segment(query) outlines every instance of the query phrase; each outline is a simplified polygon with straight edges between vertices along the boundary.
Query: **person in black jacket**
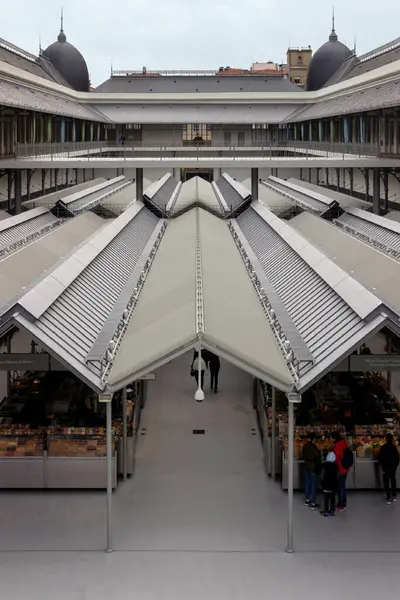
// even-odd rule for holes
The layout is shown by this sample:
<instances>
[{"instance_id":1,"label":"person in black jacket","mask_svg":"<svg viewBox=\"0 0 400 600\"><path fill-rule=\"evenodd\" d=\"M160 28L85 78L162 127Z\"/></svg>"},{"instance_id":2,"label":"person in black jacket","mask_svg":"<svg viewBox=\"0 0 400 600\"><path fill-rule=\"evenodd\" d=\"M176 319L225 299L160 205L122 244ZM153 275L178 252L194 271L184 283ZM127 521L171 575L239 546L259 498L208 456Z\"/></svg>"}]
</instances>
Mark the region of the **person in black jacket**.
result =
<instances>
[{"instance_id":1,"label":"person in black jacket","mask_svg":"<svg viewBox=\"0 0 400 600\"><path fill-rule=\"evenodd\" d=\"M218 392L218 381L220 366L220 361L219 357L211 352L208 352L208 361L210 372L210 387L214 390L214 394Z\"/></svg>"},{"instance_id":2,"label":"person in black jacket","mask_svg":"<svg viewBox=\"0 0 400 600\"><path fill-rule=\"evenodd\" d=\"M304 446L302 452L302 457L305 463L304 469L305 479L305 505L310 507L311 510L316 510L318 507L316 501L318 482L318 477L321 470L321 464L322 464L320 451L314 443L315 437L313 433L309 433L307 442Z\"/></svg>"},{"instance_id":3,"label":"person in black jacket","mask_svg":"<svg viewBox=\"0 0 400 600\"><path fill-rule=\"evenodd\" d=\"M339 471L336 462L336 456L334 452L329 452L323 467L322 487L324 496L324 510L320 512L323 517L334 516L335 512L335 498L338 485L338 477Z\"/></svg>"},{"instance_id":4,"label":"person in black jacket","mask_svg":"<svg viewBox=\"0 0 400 600\"><path fill-rule=\"evenodd\" d=\"M386 503L389 504L397 500L397 488L396 473L400 460L398 448L393 442L393 436L389 432L386 436L386 443L380 448L378 459L383 472L383 483L386 496Z\"/></svg>"}]
</instances>

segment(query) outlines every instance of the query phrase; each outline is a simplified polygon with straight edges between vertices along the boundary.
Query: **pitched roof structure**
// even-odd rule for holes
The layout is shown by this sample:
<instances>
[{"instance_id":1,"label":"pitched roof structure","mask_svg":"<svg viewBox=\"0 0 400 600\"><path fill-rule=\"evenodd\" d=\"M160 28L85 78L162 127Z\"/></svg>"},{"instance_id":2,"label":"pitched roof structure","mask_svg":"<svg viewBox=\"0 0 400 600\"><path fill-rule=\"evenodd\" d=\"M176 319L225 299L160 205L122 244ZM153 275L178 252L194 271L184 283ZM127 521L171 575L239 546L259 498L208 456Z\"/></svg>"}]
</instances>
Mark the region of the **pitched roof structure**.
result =
<instances>
[{"instance_id":1,"label":"pitched roof structure","mask_svg":"<svg viewBox=\"0 0 400 600\"><path fill-rule=\"evenodd\" d=\"M384 252L400 260L400 223L356 208L349 208L341 217L335 220L335 225L346 230L353 235L362 239L371 245Z\"/></svg>"},{"instance_id":2,"label":"pitched roof structure","mask_svg":"<svg viewBox=\"0 0 400 600\"><path fill-rule=\"evenodd\" d=\"M400 262L378 251L361 240L354 237L330 223L326 221L319 220L309 213L303 213L290 220L290 226L294 228L332 260L336 264L343 269L388 305L395 312L400 312L400 286L393 283L400 281Z\"/></svg>"},{"instance_id":3,"label":"pitched roof structure","mask_svg":"<svg viewBox=\"0 0 400 600\"><path fill-rule=\"evenodd\" d=\"M0 258L12 252L61 224L61 221L51 213L44 207L39 207L14 216L4 220L0 224Z\"/></svg>"}]
</instances>

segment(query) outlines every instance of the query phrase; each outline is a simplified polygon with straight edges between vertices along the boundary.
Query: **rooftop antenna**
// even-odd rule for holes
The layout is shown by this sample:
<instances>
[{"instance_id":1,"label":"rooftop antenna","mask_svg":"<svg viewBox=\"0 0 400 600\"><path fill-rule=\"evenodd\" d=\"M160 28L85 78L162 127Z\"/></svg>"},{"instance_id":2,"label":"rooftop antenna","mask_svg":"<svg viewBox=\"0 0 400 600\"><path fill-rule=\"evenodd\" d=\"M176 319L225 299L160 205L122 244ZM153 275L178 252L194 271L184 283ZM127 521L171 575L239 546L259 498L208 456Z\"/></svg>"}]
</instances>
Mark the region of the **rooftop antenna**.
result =
<instances>
[{"instance_id":1,"label":"rooftop antenna","mask_svg":"<svg viewBox=\"0 0 400 600\"><path fill-rule=\"evenodd\" d=\"M41 36L39 33L39 57L42 53L42 47L41 40Z\"/></svg>"},{"instance_id":2,"label":"rooftop antenna","mask_svg":"<svg viewBox=\"0 0 400 600\"><path fill-rule=\"evenodd\" d=\"M355 56L356 56L357 50L357 39L355 34L354 39L354 47L353 51Z\"/></svg>"},{"instance_id":3,"label":"rooftop antenna","mask_svg":"<svg viewBox=\"0 0 400 600\"><path fill-rule=\"evenodd\" d=\"M113 74L113 60L111 57L110 68L110 73L112 77Z\"/></svg>"},{"instance_id":4,"label":"rooftop antenna","mask_svg":"<svg viewBox=\"0 0 400 600\"><path fill-rule=\"evenodd\" d=\"M64 22L63 7L61 7L61 24L60 31L63 32L64 32L63 25Z\"/></svg>"}]
</instances>

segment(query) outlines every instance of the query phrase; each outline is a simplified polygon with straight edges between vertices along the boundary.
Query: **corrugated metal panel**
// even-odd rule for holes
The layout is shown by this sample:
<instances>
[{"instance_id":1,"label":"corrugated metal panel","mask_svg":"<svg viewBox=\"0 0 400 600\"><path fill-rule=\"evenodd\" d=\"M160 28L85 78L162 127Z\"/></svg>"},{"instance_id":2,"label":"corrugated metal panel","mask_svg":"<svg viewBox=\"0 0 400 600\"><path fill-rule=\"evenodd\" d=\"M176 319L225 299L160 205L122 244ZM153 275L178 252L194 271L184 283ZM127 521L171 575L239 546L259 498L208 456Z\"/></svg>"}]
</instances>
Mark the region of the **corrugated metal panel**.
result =
<instances>
[{"instance_id":1,"label":"corrugated metal panel","mask_svg":"<svg viewBox=\"0 0 400 600\"><path fill-rule=\"evenodd\" d=\"M299 186L294 185L274 177L271 177L264 181L263 184L290 201L292 204L316 214L321 215L327 211L331 206L335 205L335 201L328 198L324 201L318 197L313 197L313 193L306 190L302 191Z\"/></svg>"},{"instance_id":2,"label":"corrugated metal panel","mask_svg":"<svg viewBox=\"0 0 400 600\"><path fill-rule=\"evenodd\" d=\"M390 220L356 209L350 209L334 222L341 227L353 229L357 233L373 242L377 242L388 248L388 250L394 250L400 253L400 224Z\"/></svg>"},{"instance_id":3,"label":"corrugated metal panel","mask_svg":"<svg viewBox=\"0 0 400 600\"><path fill-rule=\"evenodd\" d=\"M257 257L261 265L310 351L316 364L324 360L348 338L354 335L363 328L364 322L346 303L284 240L254 209L250 208L236 220ZM300 376L312 368L308 365L301 368Z\"/></svg>"},{"instance_id":4,"label":"corrugated metal panel","mask_svg":"<svg viewBox=\"0 0 400 600\"><path fill-rule=\"evenodd\" d=\"M216 184L226 203L230 211L234 211L244 204L247 201L243 197L229 182L225 177L221 177ZM250 199L250 195L249 193L248 199Z\"/></svg>"},{"instance_id":5,"label":"corrugated metal panel","mask_svg":"<svg viewBox=\"0 0 400 600\"><path fill-rule=\"evenodd\" d=\"M19 224L0 232L0 252L18 242L37 234L39 235L41 231L46 230L51 226L61 222L55 216L50 213L46 213L44 214Z\"/></svg>"},{"instance_id":6,"label":"corrugated metal panel","mask_svg":"<svg viewBox=\"0 0 400 600\"><path fill-rule=\"evenodd\" d=\"M165 211L166 207L172 196L178 184L177 180L171 177L165 181L165 182L156 192L151 198L147 198L145 193L145 198L153 205L160 210Z\"/></svg>"},{"instance_id":7,"label":"corrugated metal panel","mask_svg":"<svg viewBox=\"0 0 400 600\"><path fill-rule=\"evenodd\" d=\"M308 213L303 213L290 220L290 226L293 227L320 249L338 265L344 269L363 285L372 291L395 312L400 313L400 286L392 283L400 281L400 262L397 261L373 248L328 222L319 220Z\"/></svg>"},{"instance_id":8,"label":"corrugated metal panel","mask_svg":"<svg viewBox=\"0 0 400 600\"><path fill-rule=\"evenodd\" d=\"M38 328L64 348L73 358L83 363L137 262L158 221L157 217L144 208L124 228L89 264L35 323Z\"/></svg>"},{"instance_id":9,"label":"corrugated metal panel","mask_svg":"<svg viewBox=\"0 0 400 600\"><path fill-rule=\"evenodd\" d=\"M370 211L373 206L369 203L352 196L315 184L305 181L294 178L289 178L288 181L292 182L303 188L319 192L337 202L343 209L354 207Z\"/></svg>"}]
</instances>

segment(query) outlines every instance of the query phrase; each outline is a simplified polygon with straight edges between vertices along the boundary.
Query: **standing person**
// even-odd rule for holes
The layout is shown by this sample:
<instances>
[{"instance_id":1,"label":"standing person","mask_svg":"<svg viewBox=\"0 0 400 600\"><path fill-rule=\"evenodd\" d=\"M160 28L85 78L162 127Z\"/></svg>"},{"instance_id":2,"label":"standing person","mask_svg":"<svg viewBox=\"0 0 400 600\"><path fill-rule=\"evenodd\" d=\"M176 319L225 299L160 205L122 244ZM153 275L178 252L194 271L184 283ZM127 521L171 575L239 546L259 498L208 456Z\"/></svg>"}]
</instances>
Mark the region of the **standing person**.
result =
<instances>
[{"instance_id":1,"label":"standing person","mask_svg":"<svg viewBox=\"0 0 400 600\"><path fill-rule=\"evenodd\" d=\"M336 457L336 463L339 471L338 492L338 497L337 510L341 512L347 509L347 494L346 485L348 472L353 465L353 454L346 441L338 432L334 432L334 437L335 443L333 451Z\"/></svg>"},{"instance_id":2,"label":"standing person","mask_svg":"<svg viewBox=\"0 0 400 600\"><path fill-rule=\"evenodd\" d=\"M209 357L210 380L210 387L214 390L214 394L218 392L218 381L220 366L220 360L218 356L210 352L208 353Z\"/></svg>"},{"instance_id":3,"label":"standing person","mask_svg":"<svg viewBox=\"0 0 400 600\"><path fill-rule=\"evenodd\" d=\"M305 505L310 507L311 511L320 508L316 501L318 482L318 477L321 470L321 456L320 451L314 443L315 436L311 431L308 435L308 442L303 446L302 457L305 462Z\"/></svg>"},{"instance_id":4,"label":"standing person","mask_svg":"<svg viewBox=\"0 0 400 600\"><path fill-rule=\"evenodd\" d=\"M383 474L383 483L386 496L386 503L390 504L397 501L397 488L396 473L400 460L398 448L393 442L393 435L389 432L386 436L386 442L380 449L378 458Z\"/></svg>"},{"instance_id":5,"label":"standing person","mask_svg":"<svg viewBox=\"0 0 400 600\"><path fill-rule=\"evenodd\" d=\"M322 487L324 496L324 509L320 514L325 517L334 516L335 512L335 497L338 486L338 467L336 463L336 457L334 452L329 452L323 467Z\"/></svg>"},{"instance_id":6,"label":"standing person","mask_svg":"<svg viewBox=\"0 0 400 600\"><path fill-rule=\"evenodd\" d=\"M199 380L199 369L200 367L201 375L201 388L204 389L204 377L206 368L206 364L204 359L202 353L200 353L200 358L198 353L196 352L195 351L194 357L191 368L191 372L194 376L197 384L198 386Z\"/></svg>"}]
</instances>

